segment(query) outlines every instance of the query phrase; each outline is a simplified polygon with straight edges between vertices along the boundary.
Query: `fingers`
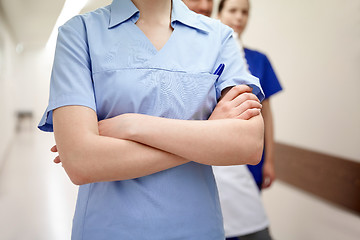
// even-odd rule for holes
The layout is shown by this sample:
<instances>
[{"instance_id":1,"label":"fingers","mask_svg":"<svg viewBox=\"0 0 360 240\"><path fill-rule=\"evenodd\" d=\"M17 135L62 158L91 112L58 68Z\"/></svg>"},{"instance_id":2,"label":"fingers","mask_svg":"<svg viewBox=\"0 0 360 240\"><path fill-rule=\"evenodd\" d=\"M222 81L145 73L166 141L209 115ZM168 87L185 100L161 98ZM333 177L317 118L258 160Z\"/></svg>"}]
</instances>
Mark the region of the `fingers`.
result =
<instances>
[{"instance_id":1,"label":"fingers","mask_svg":"<svg viewBox=\"0 0 360 240\"><path fill-rule=\"evenodd\" d=\"M271 186L272 182L271 178L269 177L265 177L267 178L264 178L262 185L262 187L263 189L268 188Z\"/></svg>"},{"instance_id":2,"label":"fingers","mask_svg":"<svg viewBox=\"0 0 360 240\"><path fill-rule=\"evenodd\" d=\"M257 101L253 100L246 100L246 101L239 105L235 108L237 112L238 111L240 113L244 112L248 109L256 108L261 110L262 108L262 104Z\"/></svg>"},{"instance_id":3,"label":"fingers","mask_svg":"<svg viewBox=\"0 0 360 240\"><path fill-rule=\"evenodd\" d=\"M253 109L248 109L244 112L240 114L237 118L240 119L244 120L248 120L256 116L260 115L261 111L259 108L251 108Z\"/></svg>"},{"instance_id":4,"label":"fingers","mask_svg":"<svg viewBox=\"0 0 360 240\"><path fill-rule=\"evenodd\" d=\"M243 93L239 95L232 100L232 103L236 106L240 105L246 101L249 100L255 101L259 103L260 103L260 102L256 95L255 95L251 93Z\"/></svg>"},{"instance_id":5,"label":"fingers","mask_svg":"<svg viewBox=\"0 0 360 240\"><path fill-rule=\"evenodd\" d=\"M237 113L238 118L244 120L248 120L255 116L259 115L261 112L262 106L260 102L255 100L247 100L235 108L235 110Z\"/></svg>"},{"instance_id":6,"label":"fingers","mask_svg":"<svg viewBox=\"0 0 360 240\"><path fill-rule=\"evenodd\" d=\"M50 152L58 152L57 147L55 144L50 150L52 151Z\"/></svg>"},{"instance_id":7,"label":"fingers","mask_svg":"<svg viewBox=\"0 0 360 240\"><path fill-rule=\"evenodd\" d=\"M263 189L268 188L269 188L276 179L277 178L273 175L266 176L266 175L265 173L263 181L262 186Z\"/></svg>"},{"instance_id":8,"label":"fingers","mask_svg":"<svg viewBox=\"0 0 360 240\"><path fill-rule=\"evenodd\" d=\"M52 161L55 161L53 162L57 164L61 162L60 157L58 156Z\"/></svg>"},{"instance_id":9,"label":"fingers","mask_svg":"<svg viewBox=\"0 0 360 240\"><path fill-rule=\"evenodd\" d=\"M226 102L227 98L224 97L223 102L221 103L225 103L228 105L236 111L238 116L244 112L248 109L255 108L262 109L262 105L257 97L253 94L249 92L243 92L236 96L231 100ZM250 89L252 89L245 85L240 85L235 87L241 87L243 90L243 87ZM231 92L230 94L231 89L226 97L227 96L233 97L235 95L231 95L236 91Z\"/></svg>"},{"instance_id":10,"label":"fingers","mask_svg":"<svg viewBox=\"0 0 360 240\"><path fill-rule=\"evenodd\" d=\"M219 102L215 108L213 112L209 118L209 120L216 119L238 118L239 119L248 120L255 116L259 115L261 111L262 106L259 100L255 95L251 93L252 88L246 85L239 85L231 88L232 89L228 88L223 91L223 98Z\"/></svg>"},{"instance_id":11,"label":"fingers","mask_svg":"<svg viewBox=\"0 0 360 240\"><path fill-rule=\"evenodd\" d=\"M102 120L98 122L98 127L99 135L102 136L106 136L107 130L109 127L108 128L109 122L110 122L114 119L112 118L108 119Z\"/></svg>"},{"instance_id":12,"label":"fingers","mask_svg":"<svg viewBox=\"0 0 360 240\"><path fill-rule=\"evenodd\" d=\"M237 97L238 96L244 93L250 93L252 92L252 88L246 85L239 85L232 87L225 95L221 101L230 101Z\"/></svg>"},{"instance_id":13,"label":"fingers","mask_svg":"<svg viewBox=\"0 0 360 240\"><path fill-rule=\"evenodd\" d=\"M61 162L60 157L58 156L54 158L56 159L53 160L53 162L57 164ZM52 151L50 152L58 152L57 147L55 144L50 150Z\"/></svg>"},{"instance_id":14,"label":"fingers","mask_svg":"<svg viewBox=\"0 0 360 240\"><path fill-rule=\"evenodd\" d=\"M209 120L216 119L228 119L235 118L244 120L248 120L255 116L259 115L261 112L262 106L258 101L254 100L248 100L237 106L232 106L234 105L230 102L223 102L218 104L211 115L209 119Z\"/></svg>"}]
</instances>

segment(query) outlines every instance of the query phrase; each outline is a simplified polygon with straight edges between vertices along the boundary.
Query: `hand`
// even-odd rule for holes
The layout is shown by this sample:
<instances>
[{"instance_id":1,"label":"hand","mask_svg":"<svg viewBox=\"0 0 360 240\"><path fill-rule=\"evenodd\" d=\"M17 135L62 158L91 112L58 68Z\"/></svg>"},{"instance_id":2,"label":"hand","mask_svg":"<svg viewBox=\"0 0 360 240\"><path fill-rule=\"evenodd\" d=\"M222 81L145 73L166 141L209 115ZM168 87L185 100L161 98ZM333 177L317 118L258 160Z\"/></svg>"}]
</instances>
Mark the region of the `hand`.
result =
<instances>
[{"instance_id":1,"label":"hand","mask_svg":"<svg viewBox=\"0 0 360 240\"><path fill-rule=\"evenodd\" d=\"M276 178L274 165L273 163L269 163L265 161L263 168L263 178L262 189L265 189L270 187L275 180Z\"/></svg>"},{"instance_id":2,"label":"hand","mask_svg":"<svg viewBox=\"0 0 360 240\"><path fill-rule=\"evenodd\" d=\"M221 99L216 106L214 110L208 120L223 119L232 119L236 118L237 119L248 120L260 114L262 106L256 95L252 94L252 88L246 85L238 85L233 87L225 93Z\"/></svg>"},{"instance_id":3,"label":"hand","mask_svg":"<svg viewBox=\"0 0 360 240\"><path fill-rule=\"evenodd\" d=\"M59 155L56 156L58 157L54 157L56 158L52 161L55 161L53 162L57 164L61 162ZM50 151L55 153L58 152L57 147L55 144L50 150Z\"/></svg>"}]
</instances>

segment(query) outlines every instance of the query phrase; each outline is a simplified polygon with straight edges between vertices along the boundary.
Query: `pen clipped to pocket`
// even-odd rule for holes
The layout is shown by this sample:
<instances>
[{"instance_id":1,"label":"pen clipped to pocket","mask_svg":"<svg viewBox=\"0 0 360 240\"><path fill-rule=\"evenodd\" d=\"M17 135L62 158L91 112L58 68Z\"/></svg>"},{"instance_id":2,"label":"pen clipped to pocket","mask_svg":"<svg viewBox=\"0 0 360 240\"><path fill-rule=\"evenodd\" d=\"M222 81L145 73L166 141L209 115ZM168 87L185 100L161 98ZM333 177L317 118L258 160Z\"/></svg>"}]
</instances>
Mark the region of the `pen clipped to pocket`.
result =
<instances>
[{"instance_id":1,"label":"pen clipped to pocket","mask_svg":"<svg viewBox=\"0 0 360 240\"><path fill-rule=\"evenodd\" d=\"M218 67L213 74L215 75L219 75L218 76L216 80L217 81L221 75L225 67L225 64L221 63Z\"/></svg>"},{"instance_id":2,"label":"pen clipped to pocket","mask_svg":"<svg viewBox=\"0 0 360 240\"><path fill-rule=\"evenodd\" d=\"M216 81L214 82L217 82L221 75L225 67L225 64L222 63L220 64L219 65L213 74L216 75L217 75ZM219 99L221 94L217 88L216 91L216 98ZM216 87L216 84L215 85Z\"/></svg>"}]
</instances>

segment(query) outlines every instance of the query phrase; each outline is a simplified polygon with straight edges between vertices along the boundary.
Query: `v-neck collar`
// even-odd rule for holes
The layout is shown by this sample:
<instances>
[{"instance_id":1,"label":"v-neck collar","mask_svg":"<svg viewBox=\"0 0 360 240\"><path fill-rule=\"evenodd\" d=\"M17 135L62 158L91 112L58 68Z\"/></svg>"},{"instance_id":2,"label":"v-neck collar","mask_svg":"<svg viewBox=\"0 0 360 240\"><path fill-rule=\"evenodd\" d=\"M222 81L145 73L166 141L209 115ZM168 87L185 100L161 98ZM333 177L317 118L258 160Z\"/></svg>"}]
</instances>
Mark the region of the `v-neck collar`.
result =
<instances>
[{"instance_id":1,"label":"v-neck collar","mask_svg":"<svg viewBox=\"0 0 360 240\"><path fill-rule=\"evenodd\" d=\"M173 38L177 31L175 26L174 25L173 30L170 36L166 42L162 47L162 48L158 50L146 35L135 23L136 22L133 22L132 27L135 28L138 33L142 39L142 41L146 43L148 46L153 55L156 55L163 51L167 48L167 46L171 44Z\"/></svg>"},{"instance_id":2,"label":"v-neck collar","mask_svg":"<svg viewBox=\"0 0 360 240\"><path fill-rule=\"evenodd\" d=\"M175 30L175 23L179 22L183 24L199 30L205 33L209 32L209 27L199 20L200 15L197 14L189 10L185 4L180 0L172 0L171 23L172 26ZM111 14L109 22L109 28L112 28L122 23L131 18L135 18L135 23L140 16L140 12L136 7L131 0L114 0L110 6L110 14Z\"/></svg>"}]
</instances>

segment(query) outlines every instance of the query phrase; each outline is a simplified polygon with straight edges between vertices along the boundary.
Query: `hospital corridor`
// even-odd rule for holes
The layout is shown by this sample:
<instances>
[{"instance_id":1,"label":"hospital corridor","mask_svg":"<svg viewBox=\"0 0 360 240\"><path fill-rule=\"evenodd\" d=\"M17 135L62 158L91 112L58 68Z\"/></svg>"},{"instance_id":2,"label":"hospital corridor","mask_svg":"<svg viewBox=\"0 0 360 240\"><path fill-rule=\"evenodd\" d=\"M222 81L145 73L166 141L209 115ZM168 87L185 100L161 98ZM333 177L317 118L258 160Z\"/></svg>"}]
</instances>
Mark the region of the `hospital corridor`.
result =
<instances>
[{"instance_id":1,"label":"hospital corridor","mask_svg":"<svg viewBox=\"0 0 360 240\"><path fill-rule=\"evenodd\" d=\"M259 196L269 223L268 228L273 240L360 240L360 234L360 77L360 1L315 0L310 3L298 0L285 2L278 0L251 0L251 19L242 39L250 49L260 49L267 54L284 90L271 98L274 130L274 159L276 178L270 187L260 191ZM70 240L79 187L71 182L62 165L53 162L57 154L49 151L55 144L54 133L40 131L38 125L48 105L50 81L58 28L73 16L86 13L111 4L113 0L0 0L0 220L0 240ZM217 6L221 0L214 0L212 17L217 18Z\"/></svg>"}]
</instances>

